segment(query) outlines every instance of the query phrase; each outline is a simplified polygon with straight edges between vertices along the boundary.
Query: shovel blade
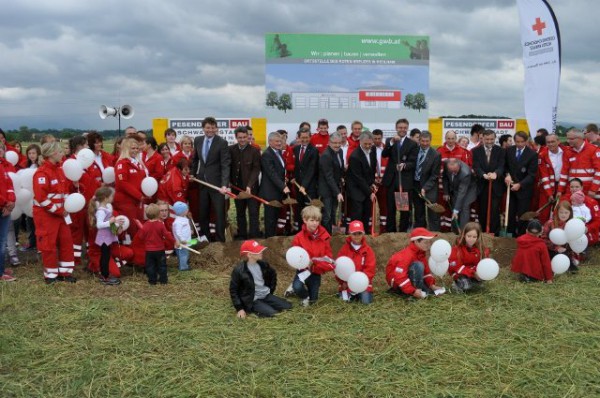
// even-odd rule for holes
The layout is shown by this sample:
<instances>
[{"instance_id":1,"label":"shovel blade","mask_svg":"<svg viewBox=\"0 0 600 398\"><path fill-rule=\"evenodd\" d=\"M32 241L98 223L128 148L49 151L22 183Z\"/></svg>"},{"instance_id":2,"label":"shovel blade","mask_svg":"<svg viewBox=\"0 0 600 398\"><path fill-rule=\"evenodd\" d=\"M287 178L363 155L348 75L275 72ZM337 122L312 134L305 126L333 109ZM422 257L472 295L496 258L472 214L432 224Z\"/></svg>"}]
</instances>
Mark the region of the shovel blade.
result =
<instances>
[{"instance_id":1,"label":"shovel blade","mask_svg":"<svg viewBox=\"0 0 600 398\"><path fill-rule=\"evenodd\" d=\"M279 208L283 207L283 204L281 202L274 200L268 202L268 205L274 207Z\"/></svg>"}]
</instances>

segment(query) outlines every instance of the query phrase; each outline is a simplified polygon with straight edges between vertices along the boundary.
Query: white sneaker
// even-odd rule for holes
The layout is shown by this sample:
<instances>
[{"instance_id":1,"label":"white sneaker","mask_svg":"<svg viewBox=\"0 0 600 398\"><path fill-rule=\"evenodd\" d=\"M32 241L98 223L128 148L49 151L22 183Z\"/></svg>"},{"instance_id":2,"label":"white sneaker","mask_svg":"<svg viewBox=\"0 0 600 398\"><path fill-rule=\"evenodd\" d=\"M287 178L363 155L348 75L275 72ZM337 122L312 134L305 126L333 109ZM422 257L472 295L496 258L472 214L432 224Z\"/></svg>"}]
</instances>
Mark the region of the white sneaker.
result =
<instances>
[{"instance_id":1,"label":"white sneaker","mask_svg":"<svg viewBox=\"0 0 600 398\"><path fill-rule=\"evenodd\" d=\"M309 299L308 297L300 301L300 305L303 307L308 307L309 305Z\"/></svg>"}]
</instances>

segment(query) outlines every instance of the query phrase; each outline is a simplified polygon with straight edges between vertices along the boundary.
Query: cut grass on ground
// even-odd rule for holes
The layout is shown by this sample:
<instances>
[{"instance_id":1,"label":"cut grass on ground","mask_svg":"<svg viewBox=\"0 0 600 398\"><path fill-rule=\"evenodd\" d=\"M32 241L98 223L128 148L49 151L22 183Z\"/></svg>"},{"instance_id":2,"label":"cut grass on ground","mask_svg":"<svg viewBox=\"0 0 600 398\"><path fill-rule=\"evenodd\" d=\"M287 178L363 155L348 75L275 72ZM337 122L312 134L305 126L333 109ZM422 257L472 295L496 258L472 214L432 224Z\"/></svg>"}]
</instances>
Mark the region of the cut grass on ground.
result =
<instances>
[{"instance_id":1,"label":"cut grass on ground","mask_svg":"<svg viewBox=\"0 0 600 398\"><path fill-rule=\"evenodd\" d=\"M101 287L92 277L79 271L80 281L76 284L43 285L39 265L17 269L19 281L0 284L0 397L308 397L327 396L362 397L591 397L600 395L600 343L598 326L600 322L600 266L585 265L578 276L559 276L553 285L518 283L505 267L496 281L490 282L482 293L467 295L451 294L414 303L386 293L380 268L374 303L370 306L343 303L334 297L335 286L330 275L325 276L318 305L300 309L294 299L294 309L274 319L236 319L227 294L228 275L196 269L184 274L171 267L169 286L148 286L142 272L124 278L121 287ZM278 290L279 295L290 281L282 274Z\"/></svg>"}]
</instances>

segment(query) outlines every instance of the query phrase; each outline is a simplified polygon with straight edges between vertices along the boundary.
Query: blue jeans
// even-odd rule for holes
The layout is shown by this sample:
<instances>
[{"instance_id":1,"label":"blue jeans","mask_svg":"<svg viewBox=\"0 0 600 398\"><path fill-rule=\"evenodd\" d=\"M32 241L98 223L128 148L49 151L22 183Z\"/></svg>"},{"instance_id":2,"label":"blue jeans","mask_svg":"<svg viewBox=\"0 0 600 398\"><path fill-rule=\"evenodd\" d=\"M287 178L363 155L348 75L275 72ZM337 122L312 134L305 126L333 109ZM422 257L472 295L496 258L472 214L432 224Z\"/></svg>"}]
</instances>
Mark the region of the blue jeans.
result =
<instances>
[{"instance_id":1,"label":"blue jeans","mask_svg":"<svg viewBox=\"0 0 600 398\"><path fill-rule=\"evenodd\" d=\"M302 283L296 274L292 283L293 289L295 293L300 299L304 299L308 297L310 302L316 302L318 298L319 291L321 283L321 276L313 273L304 281L306 282Z\"/></svg>"},{"instance_id":2,"label":"blue jeans","mask_svg":"<svg viewBox=\"0 0 600 398\"><path fill-rule=\"evenodd\" d=\"M431 291L424 281L424 272L425 268L423 262L414 261L416 262L411 263L409 267L408 275L412 285L417 289L419 289L429 294L431 293Z\"/></svg>"},{"instance_id":3,"label":"blue jeans","mask_svg":"<svg viewBox=\"0 0 600 398\"><path fill-rule=\"evenodd\" d=\"M371 292L366 291L356 295L357 299L359 299L360 300L362 304L371 304L373 301L373 293Z\"/></svg>"},{"instance_id":4,"label":"blue jeans","mask_svg":"<svg viewBox=\"0 0 600 398\"><path fill-rule=\"evenodd\" d=\"M189 270L189 251L185 249L175 249L176 255L177 253L178 263L178 269L181 271Z\"/></svg>"},{"instance_id":5,"label":"blue jeans","mask_svg":"<svg viewBox=\"0 0 600 398\"><path fill-rule=\"evenodd\" d=\"M0 276L4 275L5 267L5 259L7 239L8 232L9 226L12 222L10 215L5 216L0 216Z\"/></svg>"}]
</instances>

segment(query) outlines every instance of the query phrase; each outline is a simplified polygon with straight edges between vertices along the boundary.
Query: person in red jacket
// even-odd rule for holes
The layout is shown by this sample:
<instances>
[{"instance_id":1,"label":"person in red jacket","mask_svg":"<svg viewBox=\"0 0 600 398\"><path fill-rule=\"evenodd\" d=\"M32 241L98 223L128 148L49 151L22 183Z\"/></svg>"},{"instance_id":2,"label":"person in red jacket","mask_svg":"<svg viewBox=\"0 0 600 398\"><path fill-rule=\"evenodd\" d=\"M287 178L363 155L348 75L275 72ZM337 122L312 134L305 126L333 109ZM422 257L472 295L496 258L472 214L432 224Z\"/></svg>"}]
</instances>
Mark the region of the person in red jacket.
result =
<instances>
[{"instance_id":1,"label":"person in red jacket","mask_svg":"<svg viewBox=\"0 0 600 398\"><path fill-rule=\"evenodd\" d=\"M543 229L542 237L545 241L551 258L558 254L564 254L568 256L570 260L570 266L568 270L571 273L577 273L579 269L578 266L580 262L578 253L573 253L568 244L562 245L557 245L552 242L549 237L552 230L557 229L563 229L568 221L573 218L573 210L571 204L567 201L561 201L558 205L552 217L544 224Z\"/></svg>"},{"instance_id":2,"label":"person in red jacket","mask_svg":"<svg viewBox=\"0 0 600 398\"><path fill-rule=\"evenodd\" d=\"M489 250L483 246L481 227L479 223L469 222L465 226L455 245L452 250L449 260L449 272L452 276L454 280L452 287L455 292L462 293L480 287L482 282L476 275L476 269L479 262L482 258L489 257Z\"/></svg>"},{"instance_id":3,"label":"person in red jacket","mask_svg":"<svg viewBox=\"0 0 600 398\"><path fill-rule=\"evenodd\" d=\"M146 216L148 220L139 230L138 236L145 244L146 255L145 256L145 266L149 284L156 285L157 281L161 284L167 284L168 282L165 247L165 242L167 239L174 240L173 234L166 230L165 224L159 219L159 207L155 204L150 204L146 209ZM175 247L180 246L176 240ZM137 223L140 223L138 219Z\"/></svg>"},{"instance_id":4,"label":"person in red jacket","mask_svg":"<svg viewBox=\"0 0 600 398\"><path fill-rule=\"evenodd\" d=\"M161 154L157 151L158 145L154 137L150 136L145 139L145 151L143 155L143 161L145 165L148 170L148 174L152 177L154 177L159 183L166 172ZM170 158L170 152L166 151L168 152Z\"/></svg>"},{"instance_id":5,"label":"person in red jacket","mask_svg":"<svg viewBox=\"0 0 600 398\"><path fill-rule=\"evenodd\" d=\"M376 260L375 255L371 247L366 243L364 226L361 221L356 220L349 223L349 232L350 236L346 238L346 241L337 254L337 257L345 256L351 258L354 263L356 272L363 272L369 277L369 285L366 291L358 294L354 294L350 292L347 283L336 277L338 281L340 294L343 300L348 301L352 299L360 300L364 304L371 304L373 300L373 288L372 284L376 271Z\"/></svg>"},{"instance_id":6,"label":"person in red jacket","mask_svg":"<svg viewBox=\"0 0 600 398\"><path fill-rule=\"evenodd\" d=\"M188 193L190 166L190 162L184 158L180 158L175 167L168 171L159 184L157 199L167 202L171 205L178 201L187 202Z\"/></svg>"},{"instance_id":7,"label":"person in red jacket","mask_svg":"<svg viewBox=\"0 0 600 398\"><path fill-rule=\"evenodd\" d=\"M130 221L130 226L127 232L130 238L125 241L130 241L135 235L138 228L135 220L139 220L143 219L143 207L144 200L148 200L141 191L141 182L147 175L147 171L142 162L138 159L139 149L139 143L137 138L129 137L122 140L120 156L115 168L115 193L114 208L117 213L122 214L128 217Z\"/></svg>"},{"instance_id":8,"label":"person in red jacket","mask_svg":"<svg viewBox=\"0 0 600 398\"><path fill-rule=\"evenodd\" d=\"M585 195L584 203L590 210L592 216L590 221L586 223L587 232L586 232L589 242L589 246L592 246L600 241L600 207L594 198ZM569 193L564 194L560 198L561 201L571 201L571 197L573 193L584 190L584 183L578 178L569 179Z\"/></svg>"},{"instance_id":9,"label":"person in red jacket","mask_svg":"<svg viewBox=\"0 0 600 398\"><path fill-rule=\"evenodd\" d=\"M176 142L177 137L177 133L174 129L170 128L166 130L164 134L167 146L169 149L170 153L172 156L174 155L181 150L180 144Z\"/></svg>"},{"instance_id":10,"label":"person in red jacket","mask_svg":"<svg viewBox=\"0 0 600 398\"><path fill-rule=\"evenodd\" d=\"M418 299L426 298L429 294L441 294L441 288L435 284L435 279L430 271L428 261L426 255L432 244L432 239L438 235L429 231L425 228L420 227L412 230L410 237L410 243L408 247L396 253L390 258L386 267L386 279L392 293L414 297Z\"/></svg>"},{"instance_id":11,"label":"person in red jacket","mask_svg":"<svg viewBox=\"0 0 600 398\"><path fill-rule=\"evenodd\" d=\"M16 280L12 273L5 269L5 256L7 239L9 227L12 222L10 215L15 206L16 199L12 181L4 167L0 163L0 207L1 211L0 218L0 281L4 281L8 282ZM5 149L5 145L0 142L0 152L4 153Z\"/></svg>"},{"instance_id":12,"label":"person in red jacket","mask_svg":"<svg viewBox=\"0 0 600 398\"><path fill-rule=\"evenodd\" d=\"M110 154L103 150L103 138L98 132L89 132L86 137L88 146L94 153L96 155L94 163L87 169L87 172L97 181L99 185L103 183L103 170L109 167L113 167L114 159Z\"/></svg>"},{"instance_id":13,"label":"person in red jacket","mask_svg":"<svg viewBox=\"0 0 600 398\"><path fill-rule=\"evenodd\" d=\"M298 270L293 280L292 285L293 291L301 300L301 306L307 306L313 304L318 300L319 289L321 284L321 275L334 269L334 263L332 259L332 251L330 241L330 236L326 229L320 225L322 215L319 208L311 205L306 207L302 211L302 215L303 223L302 230L293 238L291 246L297 246L301 247L307 251L311 260L309 267L303 270Z\"/></svg>"},{"instance_id":14,"label":"person in red jacket","mask_svg":"<svg viewBox=\"0 0 600 398\"><path fill-rule=\"evenodd\" d=\"M512 261L511 270L516 273L520 273L520 280L525 283L539 281L544 281L549 284L553 282L553 274L550 257L545 243L541 236L543 228L539 221L534 219L529 222L527 226L526 234L517 238L517 249Z\"/></svg>"},{"instance_id":15,"label":"person in red jacket","mask_svg":"<svg viewBox=\"0 0 600 398\"><path fill-rule=\"evenodd\" d=\"M312 135L310 139L310 143L318 150L320 156L327 148L329 143L328 121L325 119L319 119L317 127L317 134Z\"/></svg>"},{"instance_id":16,"label":"person in red jacket","mask_svg":"<svg viewBox=\"0 0 600 398\"><path fill-rule=\"evenodd\" d=\"M72 276L74 264L73 244L70 231L65 218L69 215L64 208L65 197L69 192L69 184L59 164L63 156L63 151L59 142L49 142L42 146L43 163L36 171L33 178L34 203L33 210L33 216L36 227L37 246L41 254L44 271L44 276L46 283L50 284L60 280L75 283L77 279Z\"/></svg>"}]
</instances>

